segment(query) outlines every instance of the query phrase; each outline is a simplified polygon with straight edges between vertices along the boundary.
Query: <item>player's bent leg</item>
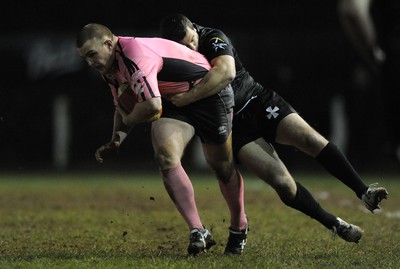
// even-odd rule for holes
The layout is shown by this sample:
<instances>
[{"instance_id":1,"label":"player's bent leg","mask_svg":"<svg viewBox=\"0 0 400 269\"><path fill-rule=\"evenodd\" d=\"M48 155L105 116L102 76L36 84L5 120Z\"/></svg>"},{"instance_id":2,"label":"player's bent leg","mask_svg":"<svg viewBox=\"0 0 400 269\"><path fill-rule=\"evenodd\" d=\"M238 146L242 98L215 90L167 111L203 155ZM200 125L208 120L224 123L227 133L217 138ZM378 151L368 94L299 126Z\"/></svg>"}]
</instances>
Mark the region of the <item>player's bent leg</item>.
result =
<instances>
[{"instance_id":1,"label":"player's bent leg","mask_svg":"<svg viewBox=\"0 0 400 269\"><path fill-rule=\"evenodd\" d=\"M244 209L244 184L242 175L236 168L234 164L232 149L231 144L232 132L228 137L224 144L218 145L203 144L203 148L206 160L211 169L214 171L217 177L221 191L229 207L231 215L231 228L237 230L242 230L246 225L247 221Z\"/></svg>"},{"instance_id":2,"label":"player's bent leg","mask_svg":"<svg viewBox=\"0 0 400 269\"><path fill-rule=\"evenodd\" d=\"M244 209L244 185L243 178L239 171L235 168L233 158L231 144L231 140L232 134L230 134L224 144L218 145L203 144L203 148L206 160L210 167L215 173L218 179L220 188L230 210L231 216L231 228L238 230L240 230L244 228L247 222Z\"/></svg>"},{"instance_id":3,"label":"player's bent leg","mask_svg":"<svg viewBox=\"0 0 400 269\"><path fill-rule=\"evenodd\" d=\"M308 190L299 183L294 180L285 166L272 146L263 139L260 138L243 146L239 152L239 159L244 166L274 188L284 203L288 206L301 212L318 221L328 229L333 231L338 236L349 242L358 242L362 235L362 231L358 226L347 223L326 211L321 207Z\"/></svg>"},{"instance_id":4,"label":"player's bent leg","mask_svg":"<svg viewBox=\"0 0 400 269\"><path fill-rule=\"evenodd\" d=\"M258 177L275 189L282 201L289 201L293 200L296 194L296 184L286 167L280 159L273 146L262 138L260 138L245 145L239 150L238 157L240 161L248 170L252 172Z\"/></svg>"},{"instance_id":5,"label":"player's bent leg","mask_svg":"<svg viewBox=\"0 0 400 269\"><path fill-rule=\"evenodd\" d=\"M307 190L301 185L295 181L285 166L272 146L262 138L260 138L243 146L239 152L239 159L244 166L268 184L271 185L278 194L283 203L317 220L330 230L337 219L323 210Z\"/></svg>"},{"instance_id":6,"label":"player's bent leg","mask_svg":"<svg viewBox=\"0 0 400 269\"><path fill-rule=\"evenodd\" d=\"M181 164L181 159L186 146L194 134L193 127L183 122L171 119L162 118L152 123L152 142L155 153L155 158L159 166L164 185L171 199L184 219L188 226L189 230L198 229L203 229L203 225L200 219L195 201L194 189L192 184ZM191 236L188 251L191 254L198 251L195 249L196 243Z\"/></svg>"},{"instance_id":7,"label":"player's bent leg","mask_svg":"<svg viewBox=\"0 0 400 269\"><path fill-rule=\"evenodd\" d=\"M277 130L276 141L279 143L293 146L313 157L332 175L338 179L351 189L352 189L359 199L362 199L366 208L372 212L376 209L380 209L380 204L382 200L387 198L388 194L387 190L382 187L377 187L373 186L369 188L363 181L358 173L344 154L337 146L327 140L315 130L296 113L292 113L285 117L279 124Z\"/></svg>"},{"instance_id":8,"label":"player's bent leg","mask_svg":"<svg viewBox=\"0 0 400 269\"><path fill-rule=\"evenodd\" d=\"M247 242L248 225L244 207L244 185L243 178L238 170L234 166L231 144L231 133L230 135L225 143L221 145L213 145L203 144L203 147L206 159L211 169L213 169L217 175L220 188L222 194L227 203L230 213L230 222L228 242L225 249L225 254L240 254L242 253Z\"/></svg>"}]
</instances>

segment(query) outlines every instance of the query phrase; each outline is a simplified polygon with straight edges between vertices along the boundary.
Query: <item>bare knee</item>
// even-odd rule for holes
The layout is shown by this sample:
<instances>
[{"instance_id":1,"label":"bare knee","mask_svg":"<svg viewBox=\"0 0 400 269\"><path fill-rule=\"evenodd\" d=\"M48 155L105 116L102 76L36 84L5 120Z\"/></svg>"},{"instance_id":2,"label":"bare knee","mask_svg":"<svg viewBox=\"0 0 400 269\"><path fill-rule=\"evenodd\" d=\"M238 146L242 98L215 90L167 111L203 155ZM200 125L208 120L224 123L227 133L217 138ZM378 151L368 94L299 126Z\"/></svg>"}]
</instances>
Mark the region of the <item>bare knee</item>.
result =
<instances>
[{"instance_id":1,"label":"bare knee","mask_svg":"<svg viewBox=\"0 0 400 269\"><path fill-rule=\"evenodd\" d=\"M322 150L328 143L328 140L322 136L322 135L315 131L305 134L303 143L298 146L298 148L312 157L315 158Z\"/></svg>"},{"instance_id":2,"label":"bare knee","mask_svg":"<svg viewBox=\"0 0 400 269\"><path fill-rule=\"evenodd\" d=\"M155 155L155 160L161 170L170 168L175 166L179 164L181 159L181 155L166 147L161 147L156 150Z\"/></svg>"},{"instance_id":3,"label":"bare knee","mask_svg":"<svg viewBox=\"0 0 400 269\"><path fill-rule=\"evenodd\" d=\"M209 166L215 173L218 179L219 180L225 183L228 183L230 180L234 172L235 174L236 172L236 171L233 166L233 164L228 163L224 162L217 164L208 162Z\"/></svg>"},{"instance_id":4,"label":"bare knee","mask_svg":"<svg viewBox=\"0 0 400 269\"><path fill-rule=\"evenodd\" d=\"M297 190L296 184L293 178L289 175L277 175L271 183L270 185L272 186L277 193L283 202L287 202L291 201L295 198Z\"/></svg>"}]
</instances>

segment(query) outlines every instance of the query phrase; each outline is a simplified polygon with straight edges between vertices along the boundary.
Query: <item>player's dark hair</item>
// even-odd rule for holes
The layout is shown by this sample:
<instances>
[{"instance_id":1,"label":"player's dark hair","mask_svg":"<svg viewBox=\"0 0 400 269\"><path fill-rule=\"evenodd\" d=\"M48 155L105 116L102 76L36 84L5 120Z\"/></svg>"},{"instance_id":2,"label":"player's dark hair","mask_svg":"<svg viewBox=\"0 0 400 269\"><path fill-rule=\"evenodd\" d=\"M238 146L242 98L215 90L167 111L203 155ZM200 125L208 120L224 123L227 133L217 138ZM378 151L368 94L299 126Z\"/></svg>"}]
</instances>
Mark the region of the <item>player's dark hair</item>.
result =
<instances>
[{"instance_id":1,"label":"player's dark hair","mask_svg":"<svg viewBox=\"0 0 400 269\"><path fill-rule=\"evenodd\" d=\"M187 27L189 27L193 28L193 23L184 15L179 13L175 13L167 16L163 18L160 24L160 33L161 37L167 39L179 42L186 36L186 31Z\"/></svg>"},{"instance_id":2,"label":"player's dark hair","mask_svg":"<svg viewBox=\"0 0 400 269\"><path fill-rule=\"evenodd\" d=\"M114 35L113 34L109 28L103 25L95 23L91 23L84 26L79 33L76 40L76 46L77 48L81 48L86 41L95 38L101 38L104 36L112 37Z\"/></svg>"}]
</instances>

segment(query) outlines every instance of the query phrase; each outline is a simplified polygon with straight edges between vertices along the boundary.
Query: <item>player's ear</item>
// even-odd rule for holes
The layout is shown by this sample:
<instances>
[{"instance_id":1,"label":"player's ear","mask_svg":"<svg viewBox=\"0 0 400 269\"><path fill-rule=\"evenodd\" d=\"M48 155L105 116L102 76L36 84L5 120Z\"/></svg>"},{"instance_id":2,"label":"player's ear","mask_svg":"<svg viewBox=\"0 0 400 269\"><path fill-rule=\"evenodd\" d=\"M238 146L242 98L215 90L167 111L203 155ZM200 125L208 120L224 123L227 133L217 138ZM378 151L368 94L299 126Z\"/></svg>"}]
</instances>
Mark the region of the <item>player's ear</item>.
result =
<instances>
[{"instance_id":1,"label":"player's ear","mask_svg":"<svg viewBox=\"0 0 400 269\"><path fill-rule=\"evenodd\" d=\"M113 45L113 43L111 39L107 39L104 41L104 45L105 45L110 49L112 49Z\"/></svg>"}]
</instances>

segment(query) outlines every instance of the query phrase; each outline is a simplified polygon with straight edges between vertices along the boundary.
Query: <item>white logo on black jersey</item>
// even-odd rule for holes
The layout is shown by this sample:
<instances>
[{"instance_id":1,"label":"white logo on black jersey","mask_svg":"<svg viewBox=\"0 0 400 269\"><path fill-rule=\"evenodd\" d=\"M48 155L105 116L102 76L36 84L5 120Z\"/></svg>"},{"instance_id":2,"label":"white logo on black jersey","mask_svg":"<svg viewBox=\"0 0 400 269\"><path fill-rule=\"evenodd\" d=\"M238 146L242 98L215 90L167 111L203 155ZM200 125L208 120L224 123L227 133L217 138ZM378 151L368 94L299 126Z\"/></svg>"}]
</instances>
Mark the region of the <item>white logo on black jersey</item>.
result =
<instances>
[{"instance_id":1,"label":"white logo on black jersey","mask_svg":"<svg viewBox=\"0 0 400 269\"><path fill-rule=\"evenodd\" d=\"M219 49L220 49L224 50L227 45L225 42L225 41L218 37L215 37L209 40L214 42L211 43L213 50L214 48L215 52Z\"/></svg>"},{"instance_id":2,"label":"white logo on black jersey","mask_svg":"<svg viewBox=\"0 0 400 269\"><path fill-rule=\"evenodd\" d=\"M218 128L219 134L225 134L227 131L226 126L221 126Z\"/></svg>"},{"instance_id":3,"label":"white logo on black jersey","mask_svg":"<svg viewBox=\"0 0 400 269\"><path fill-rule=\"evenodd\" d=\"M273 117L274 119L278 117L279 115L278 110L279 112L279 108L276 106L275 105L273 109L270 105L266 110L267 114L268 115L266 115L268 119L271 119Z\"/></svg>"}]
</instances>

